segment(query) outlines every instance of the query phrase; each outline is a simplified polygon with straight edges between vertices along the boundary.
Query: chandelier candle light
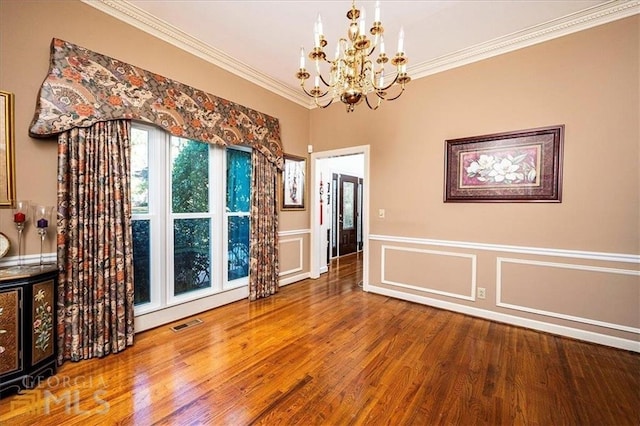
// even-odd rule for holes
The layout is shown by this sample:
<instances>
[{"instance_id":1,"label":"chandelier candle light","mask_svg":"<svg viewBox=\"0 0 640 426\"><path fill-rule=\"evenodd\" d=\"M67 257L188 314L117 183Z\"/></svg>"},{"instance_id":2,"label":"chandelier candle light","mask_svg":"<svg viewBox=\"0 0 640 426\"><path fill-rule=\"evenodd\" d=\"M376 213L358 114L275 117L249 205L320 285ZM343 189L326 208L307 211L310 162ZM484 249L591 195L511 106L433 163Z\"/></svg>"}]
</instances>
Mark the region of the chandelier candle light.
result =
<instances>
[{"instance_id":1,"label":"chandelier candle light","mask_svg":"<svg viewBox=\"0 0 640 426\"><path fill-rule=\"evenodd\" d=\"M385 53L384 30L380 20L380 2L376 1L374 21L369 31L371 38L366 35L366 11L357 9L353 0L352 6L346 15L350 22L346 38L340 38L337 43L333 60L329 60L324 50L327 43L324 37L321 17L318 15L314 31L314 47L307 57L315 62L316 73L312 90L305 89L305 82L312 76L306 69L305 49L301 47L299 69L296 75L305 94L313 98L317 107L326 108L337 98L346 105L348 112L352 112L358 104L365 100L370 109L375 110L380 106L382 100L395 100L404 92L405 84L411 80L406 71L407 58L404 51L404 30L400 29L396 54L390 60ZM389 61L395 68L395 75L390 83L385 83L385 66ZM328 65L329 77L325 78L321 72L321 63ZM392 95L387 92L394 85L398 87ZM329 100L323 103L321 99L328 95ZM372 103L368 97L375 99ZM377 49L377 55L373 54Z\"/></svg>"}]
</instances>

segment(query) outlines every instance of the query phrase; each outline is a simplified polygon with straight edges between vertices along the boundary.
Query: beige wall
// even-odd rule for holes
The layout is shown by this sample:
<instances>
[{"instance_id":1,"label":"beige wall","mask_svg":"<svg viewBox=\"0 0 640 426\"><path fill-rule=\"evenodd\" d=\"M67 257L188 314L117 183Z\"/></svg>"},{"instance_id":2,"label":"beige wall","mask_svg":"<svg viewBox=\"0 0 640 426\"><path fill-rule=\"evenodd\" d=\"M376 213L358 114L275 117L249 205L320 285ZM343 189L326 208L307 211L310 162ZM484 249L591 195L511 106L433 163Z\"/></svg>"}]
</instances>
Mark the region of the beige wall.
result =
<instances>
[{"instance_id":1,"label":"beige wall","mask_svg":"<svg viewBox=\"0 0 640 426\"><path fill-rule=\"evenodd\" d=\"M27 135L39 87L47 71L50 39L58 37L171 78L279 118L285 152L306 157L306 144L313 144L315 152L370 144L370 212L386 209L384 220L371 215L369 290L529 326L540 322L631 341L639 340L631 329L640 327L640 300L637 257L640 252L639 105L639 20L636 16L411 82L402 98L373 112L361 106L351 115L340 105L309 111L79 2L0 0L0 89L16 94L17 197L55 205L56 140L35 140ZM442 203L444 141L448 139L545 126L565 124L563 203L470 204ZM303 212L284 212L281 216L281 231L301 231L285 235L282 264L290 270L299 269L298 244L304 246L302 272L308 272L309 209ZM15 240L15 233L8 210L0 211L0 230ZM27 232L27 254L40 251L34 232ZM487 300L475 299L474 287L486 287ZM530 248L526 254L512 251L510 246ZM557 249L569 251L551 256L547 253ZM55 251L49 239L47 251ZM455 242L446 248L441 242Z\"/></svg>"},{"instance_id":2,"label":"beige wall","mask_svg":"<svg viewBox=\"0 0 640 426\"><path fill-rule=\"evenodd\" d=\"M370 286L370 290L506 321L516 318L541 321L635 341L639 334L627 330L640 328L640 280L638 276L640 204L639 16L635 16L411 82L402 98L371 112L363 105L350 115L341 106L311 111L311 141L316 152L370 143ZM546 126L565 124L563 203L443 203L444 140ZM474 299L473 286L486 288L486 300ZM526 247L529 254L517 253L503 246ZM378 219L378 209L386 209L385 219ZM550 256L549 251L559 249L570 251ZM519 264L499 258L518 259Z\"/></svg>"}]
</instances>

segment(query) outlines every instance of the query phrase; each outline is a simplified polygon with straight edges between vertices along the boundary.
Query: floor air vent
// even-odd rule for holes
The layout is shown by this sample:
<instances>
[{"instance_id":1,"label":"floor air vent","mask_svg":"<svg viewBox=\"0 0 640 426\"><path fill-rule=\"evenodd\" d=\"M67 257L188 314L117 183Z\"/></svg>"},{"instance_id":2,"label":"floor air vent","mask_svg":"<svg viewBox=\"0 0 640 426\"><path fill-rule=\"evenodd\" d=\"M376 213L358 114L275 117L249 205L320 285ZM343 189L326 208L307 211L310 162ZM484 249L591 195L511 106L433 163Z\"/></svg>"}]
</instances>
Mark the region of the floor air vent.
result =
<instances>
[{"instance_id":1,"label":"floor air vent","mask_svg":"<svg viewBox=\"0 0 640 426\"><path fill-rule=\"evenodd\" d=\"M190 327L203 323L203 321L199 319L196 318L185 323L179 324L170 328L172 331L177 332L182 331Z\"/></svg>"}]
</instances>

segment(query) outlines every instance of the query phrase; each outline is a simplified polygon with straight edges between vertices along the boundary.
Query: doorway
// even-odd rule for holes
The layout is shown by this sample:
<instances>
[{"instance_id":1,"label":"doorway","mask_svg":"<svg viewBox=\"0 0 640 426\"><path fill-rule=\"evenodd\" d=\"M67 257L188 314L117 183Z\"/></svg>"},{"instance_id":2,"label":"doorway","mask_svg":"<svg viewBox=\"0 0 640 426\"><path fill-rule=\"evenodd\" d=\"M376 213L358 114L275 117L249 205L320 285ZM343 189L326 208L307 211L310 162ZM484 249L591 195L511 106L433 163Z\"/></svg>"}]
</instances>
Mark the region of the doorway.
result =
<instances>
[{"instance_id":1,"label":"doorway","mask_svg":"<svg viewBox=\"0 0 640 426\"><path fill-rule=\"evenodd\" d=\"M347 255L362 250L362 190L363 178L346 174L332 173L332 186L334 189L334 198L336 201L333 205L331 213L332 221L332 225L329 231L331 236L331 258Z\"/></svg>"},{"instance_id":2,"label":"doorway","mask_svg":"<svg viewBox=\"0 0 640 426\"><path fill-rule=\"evenodd\" d=\"M368 280L368 243L369 221L368 209L369 145L315 153L311 153L310 188L315 188L310 191L311 224L310 255L310 278L319 278L320 274L326 272L331 259L353 248L354 240L356 245L354 252L362 252L363 266L363 287L366 291ZM340 236L338 214L332 214L334 207L336 211L344 201L340 202L340 189L344 185L347 189L348 196L346 209L349 216L345 225L345 211L343 206L342 235ZM343 169L345 163L360 164L360 172L355 173ZM341 251L339 241L344 243ZM340 174L345 176L341 183ZM334 174L338 175L334 183ZM353 205L353 216L350 214ZM347 176L355 177L355 180ZM347 242L351 247L347 247Z\"/></svg>"}]
</instances>

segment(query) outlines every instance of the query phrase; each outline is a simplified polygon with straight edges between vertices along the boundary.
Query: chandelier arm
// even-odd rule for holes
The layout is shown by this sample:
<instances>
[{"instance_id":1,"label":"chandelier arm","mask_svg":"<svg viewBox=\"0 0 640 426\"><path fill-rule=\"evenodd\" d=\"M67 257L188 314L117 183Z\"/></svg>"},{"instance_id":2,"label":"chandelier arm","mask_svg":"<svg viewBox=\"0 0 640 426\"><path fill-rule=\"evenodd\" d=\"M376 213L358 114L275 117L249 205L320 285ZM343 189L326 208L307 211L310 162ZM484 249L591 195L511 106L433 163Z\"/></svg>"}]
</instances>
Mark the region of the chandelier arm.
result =
<instances>
[{"instance_id":1,"label":"chandelier arm","mask_svg":"<svg viewBox=\"0 0 640 426\"><path fill-rule=\"evenodd\" d=\"M315 98L315 103L318 107L323 109L328 107L329 106L333 103L334 98L331 98L327 104L323 105L322 105L318 102L318 98Z\"/></svg>"},{"instance_id":2,"label":"chandelier arm","mask_svg":"<svg viewBox=\"0 0 640 426\"><path fill-rule=\"evenodd\" d=\"M381 103L382 98L376 93L378 95L377 102L376 106L374 108L369 101L369 98L366 94L365 96L365 100L368 107L372 110L377 110L379 107Z\"/></svg>"},{"instance_id":3,"label":"chandelier arm","mask_svg":"<svg viewBox=\"0 0 640 426\"><path fill-rule=\"evenodd\" d=\"M372 43L372 46L368 53L365 55L368 57L372 55L378 45L377 43Z\"/></svg>"},{"instance_id":4,"label":"chandelier arm","mask_svg":"<svg viewBox=\"0 0 640 426\"><path fill-rule=\"evenodd\" d=\"M329 92L329 90L328 90L321 94L315 95L307 90L304 86L304 83L301 83L301 87L306 95L313 98L320 98L326 96Z\"/></svg>"},{"instance_id":5,"label":"chandelier arm","mask_svg":"<svg viewBox=\"0 0 640 426\"><path fill-rule=\"evenodd\" d=\"M387 101L392 101L397 99L403 94L405 89L404 85L402 85L401 88L400 92L395 96L391 98L386 98Z\"/></svg>"},{"instance_id":6,"label":"chandelier arm","mask_svg":"<svg viewBox=\"0 0 640 426\"><path fill-rule=\"evenodd\" d=\"M390 98L385 97L379 93L377 91L376 94L380 99L387 101L392 101L398 99L403 93L405 89L404 85L401 85L401 89L399 93L395 96Z\"/></svg>"},{"instance_id":7,"label":"chandelier arm","mask_svg":"<svg viewBox=\"0 0 640 426\"><path fill-rule=\"evenodd\" d=\"M318 74L319 77L323 84L327 87L333 87L328 83L327 83L322 74Z\"/></svg>"},{"instance_id":8,"label":"chandelier arm","mask_svg":"<svg viewBox=\"0 0 640 426\"><path fill-rule=\"evenodd\" d=\"M400 74L396 73L395 77L391 83L384 87L379 87L374 84L376 83L372 83L373 86L376 91L385 91L392 87L397 81Z\"/></svg>"}]
</instances>

